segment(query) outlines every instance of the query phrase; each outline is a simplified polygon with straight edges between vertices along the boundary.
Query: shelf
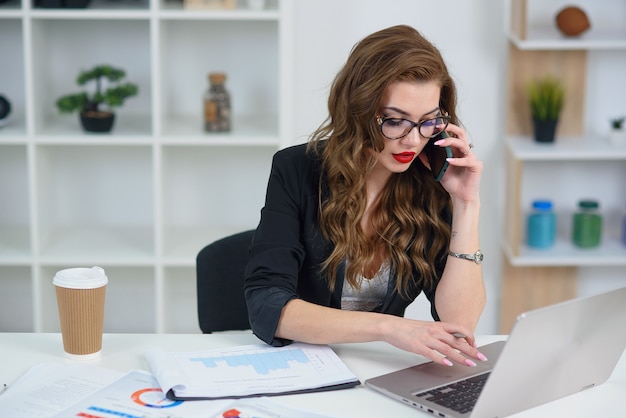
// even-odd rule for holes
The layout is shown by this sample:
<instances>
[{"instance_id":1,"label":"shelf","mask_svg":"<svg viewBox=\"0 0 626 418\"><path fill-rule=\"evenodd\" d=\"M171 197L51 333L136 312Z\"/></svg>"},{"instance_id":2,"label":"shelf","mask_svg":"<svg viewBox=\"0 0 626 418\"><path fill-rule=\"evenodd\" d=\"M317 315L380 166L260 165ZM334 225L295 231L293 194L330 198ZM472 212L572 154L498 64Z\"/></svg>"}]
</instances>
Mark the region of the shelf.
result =
<instances>
[{"instance_id":1,"label":"shelf","mask_svg":"<svg viewBox=\"0 0 626 418\"><path fill-rule=\"evenodd\" d=\"M506 144L515 159L527 161L570 161L574 160L581 161L608 160L626 160L626 146L621 146L615 145L609 142L608 138L583 136L575 137L558 137L554 143L537 143L533 138L525 136L511 136L506 138Z\"/></svg>"},{"instance_id":2,"label":"shelf","mask_svg":"<svg viewBox=\"0 0 626 418\"><path fill-rule=\"evenodd\" d=\"M512 265L520 267L537 266L550 267L573 266L579 267L620 266L626 266L626 247L620 242L616 240L604 240L600 247L589 249L583 249L576 247L568 241L560 240L555 243L554 247L547 249L534 249L524 245L520 245L520 256L514 256L511 248L505 242L504 246L506 255Z\"/></svg>"},{"instance_id":3,"label":"shelf","mask_svg":"<svg viewBox=\"0 0 626 418\"><path fill-rule=\"evenodd\" d=\"M200 114L193 116L186 115L170 116L163 122L163 132L159 140L162 144L175 145L242 146L266 146L279 147L280 141L276 115L266 117L234 115L232 122L232 130L228 132L214 132L208 133L203 130L203 121Z\"/></svg>"},{"instance_id":4,"label":"shelf","mask_svg":"<svg viewBox=\"0 0 626 418\"><path fill-rule=\"evenodd\" d=\"M510 40L518 49L525 50L544 50L548 51L573 50L622 50L626 51L626 30L621 28L613 30L592 30L578 37L570 38L563 36L555 27L531 27L528 30L526 39L521 39L515 34L511 32L508 35Z\"/></svg>"}]
</instances>

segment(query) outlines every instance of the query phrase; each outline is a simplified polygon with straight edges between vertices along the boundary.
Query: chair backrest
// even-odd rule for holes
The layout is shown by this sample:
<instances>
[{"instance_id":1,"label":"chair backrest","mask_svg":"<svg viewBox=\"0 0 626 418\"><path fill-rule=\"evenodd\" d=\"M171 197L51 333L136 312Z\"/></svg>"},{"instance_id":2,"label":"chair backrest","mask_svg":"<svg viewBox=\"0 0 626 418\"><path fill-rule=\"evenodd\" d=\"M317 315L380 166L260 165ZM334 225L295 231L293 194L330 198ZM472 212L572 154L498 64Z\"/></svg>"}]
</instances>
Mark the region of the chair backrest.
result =
<instances>
[{"instance_id":1,"label":"chair backrest","mask_svg":"<svg viewBox=\"0 0 626 418\"><path fill-rule=\"evenodd\" d=\"M255 230L249 230L220 239L204 247L198 254L196 258L196 276L198 316L200 328L203 333L211 333L216 331L239 330L250 329L247 308L243 293L244 270L249 258L248 250Z\"/></svg>"}]
</instances>

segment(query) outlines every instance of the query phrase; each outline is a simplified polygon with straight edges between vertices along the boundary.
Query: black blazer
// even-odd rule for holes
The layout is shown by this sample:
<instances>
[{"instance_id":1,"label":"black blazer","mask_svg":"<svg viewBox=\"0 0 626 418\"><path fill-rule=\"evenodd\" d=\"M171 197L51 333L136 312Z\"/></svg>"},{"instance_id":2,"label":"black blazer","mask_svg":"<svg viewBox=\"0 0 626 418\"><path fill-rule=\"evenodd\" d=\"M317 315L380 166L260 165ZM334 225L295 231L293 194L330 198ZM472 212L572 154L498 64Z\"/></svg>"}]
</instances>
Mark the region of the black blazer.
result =
<instances>
[{"instance_id":1,"label":"black blazer","mask_svg":"<svg viewBox=\"0 0 626 418\"><path fill-rule=\"evenodd\" d=\"M319 195L321 176L321 161L315 154L306 152L306 143L278 151L274 156L267 191L265 205L261 211L261 218L250 249L251 258L245 270L244 291L249 313L251 329L259 338L269 344L279 346L291 342L274 336L282 309L289 300L298 298L324 306L340 308L344 269L340 268L334 290L330 290L326 281L320 274L319 267L332 251L332 244L323 237L318 223ZM406 308L423 290L431 303L431 312L435 320L439 319L434 306L435 283L434 289L423 289L417 285L418 280L414 280L408 298L404 298L394 290L395 276L391 271L388 292L379 312L403 316ZM437 277L441 277L445 261L437 267ZM420 278L414 269L413 278Z\"/></svg>"}]
</instances>

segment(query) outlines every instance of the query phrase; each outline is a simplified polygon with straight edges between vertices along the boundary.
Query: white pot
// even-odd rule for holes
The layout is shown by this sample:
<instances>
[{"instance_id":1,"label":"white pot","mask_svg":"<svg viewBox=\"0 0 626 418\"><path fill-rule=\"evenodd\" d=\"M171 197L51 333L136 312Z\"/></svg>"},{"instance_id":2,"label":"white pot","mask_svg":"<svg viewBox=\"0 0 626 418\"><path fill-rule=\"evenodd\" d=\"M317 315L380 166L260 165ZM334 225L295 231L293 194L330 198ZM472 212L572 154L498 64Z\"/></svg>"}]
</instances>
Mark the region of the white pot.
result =
<instances>
[{"instance_id":1,"label":"white pot","mask_svg":"<svg viewBox=\"0 0 626 418\"><path fill-rule=\"evenodd\" d=\"M611 130L609 133L609 139L612 144L618 145L622 145L626 144L626 132L625 128L620 130Z\"/></svg>"}]
</instances>

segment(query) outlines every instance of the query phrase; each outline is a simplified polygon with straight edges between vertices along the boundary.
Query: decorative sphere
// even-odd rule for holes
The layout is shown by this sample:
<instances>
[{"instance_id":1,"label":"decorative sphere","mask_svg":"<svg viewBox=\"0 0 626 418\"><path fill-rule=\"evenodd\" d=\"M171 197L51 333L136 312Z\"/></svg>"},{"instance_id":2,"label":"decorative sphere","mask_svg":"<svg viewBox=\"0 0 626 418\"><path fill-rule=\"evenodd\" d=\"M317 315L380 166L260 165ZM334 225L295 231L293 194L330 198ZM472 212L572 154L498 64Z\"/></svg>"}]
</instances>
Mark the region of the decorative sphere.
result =
<instances>
[{"instance_id":1,"label":"decorative sphere","mask_svg":"<svg viewBox=\"0 0 626 418\"><path fill-rule=\"evenodd\" d=\"M566 36L578 36L590 28L590 22L585 12L581 8L573 6L568 6L561 10L556 17L556 23L559 30Z\"/></svg>"}]
</instances>

